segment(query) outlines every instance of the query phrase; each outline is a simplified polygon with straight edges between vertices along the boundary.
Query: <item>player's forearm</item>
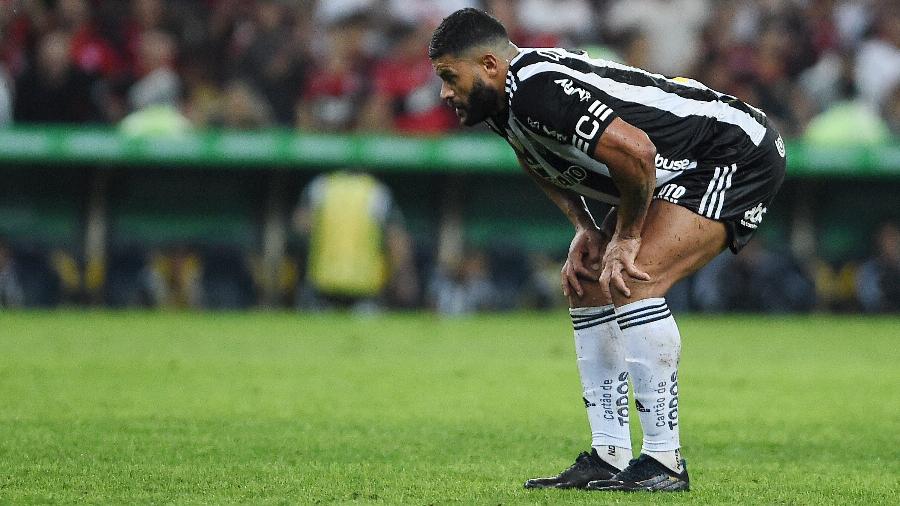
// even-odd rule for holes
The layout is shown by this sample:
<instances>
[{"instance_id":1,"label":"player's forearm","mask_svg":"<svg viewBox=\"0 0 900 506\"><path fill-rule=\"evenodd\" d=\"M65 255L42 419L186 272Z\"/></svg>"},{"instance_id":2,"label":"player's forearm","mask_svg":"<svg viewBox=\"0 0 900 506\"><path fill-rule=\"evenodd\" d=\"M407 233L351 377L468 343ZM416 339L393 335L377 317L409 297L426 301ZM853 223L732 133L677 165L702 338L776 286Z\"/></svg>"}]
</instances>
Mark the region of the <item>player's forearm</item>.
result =
<instances>
[{"instance_id":1,"label":"player's forearm","mask_svg":"<svg viewBox=\"0 0 900 506\"><path fill-rule=\"evenodd\" d=\"M577 230L597 228L596 223L587 207L583 197L574 193L557 190L550 188L550 191L544 190L548 195L561 210Z\"/></svg>"},{"instance_id":2,"label":"player's forearm","mask_svg":"<svg viewBox=\"0 0 900 506\"><path fill-rule=\"evenodd\" d=\"M611 166L611 175L620 193L620 202L617 212L617 221L615 235L621 238L639 238L655 186L655 169L653 161L655 150L653 150L652 157L649 151L630 158L622 165L614 169Z\"/></svg>"},{"instance_id":3,"label":"player's forearm","mask_svg":"<svg viewBox=\"0 0 900 506\"><path fill-rule=\"evenodd\" d=\"M619 238L639 238L656 183L655 168L656 147L644 132L621 120L616 118L600 139L595 149L594 158L607 166L620 195L620 201L617 211L617 220L615 236Z\"/></svg>"}]
</instances>

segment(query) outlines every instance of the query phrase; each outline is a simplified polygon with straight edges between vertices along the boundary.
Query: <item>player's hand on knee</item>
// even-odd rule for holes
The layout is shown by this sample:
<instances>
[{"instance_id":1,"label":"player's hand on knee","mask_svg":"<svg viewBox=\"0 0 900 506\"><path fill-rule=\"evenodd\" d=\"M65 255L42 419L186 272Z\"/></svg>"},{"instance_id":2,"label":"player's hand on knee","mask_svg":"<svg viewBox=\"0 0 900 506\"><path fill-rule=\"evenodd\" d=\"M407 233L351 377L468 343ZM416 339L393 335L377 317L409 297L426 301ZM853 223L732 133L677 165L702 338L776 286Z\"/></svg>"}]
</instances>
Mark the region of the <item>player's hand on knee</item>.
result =
<instances>
[{"instance_id":1,"label":"player's hand on knee","mask_svg":"<svg viewBox=\"0 0 900 506\"><path fill-rule=\"evenodd\" d=\"M568 297L575 293L579 298L584 295L583 287L579 278L579 271L582 275L586 270L582 264L580 268L576 267L573 262L567 259L561 270L561 284L564 295ZM592 275L586 277L591 280L596 279L596 272ZM600 264L595 262L594 266L599 270Z\"/></svg>"},{"instance_id":2,"label":"player's hand on knee","mask_svg":"<svg viewBox=\"0 0 900 506\"><path fill-rule=\"evenodd\" d=\"M601 265L598 261L601 255L601 245L604 238L598 229L579 229L571 242L567 258L561 271L561 282L564 295L568 296L574 291L579 297L583 296L583 289L578 276L588 279L596 279Z\"/></svg>"},{"instance_id":3,"label":"player's hand on knee","mask_svg":"<svg viewBox=\"0 0 900 506\"><path fill-rule=\"evenodd\" d=\"M613 288L628 298L632 295L626 281L626 275L632 278L645 281L652 279L649 274L638 269L635 262L641 243L641 238L618 238L614 237L607 247L603 260L603 268L599 280L603 294L611 299Z\"/></svg>"}]
</instances>

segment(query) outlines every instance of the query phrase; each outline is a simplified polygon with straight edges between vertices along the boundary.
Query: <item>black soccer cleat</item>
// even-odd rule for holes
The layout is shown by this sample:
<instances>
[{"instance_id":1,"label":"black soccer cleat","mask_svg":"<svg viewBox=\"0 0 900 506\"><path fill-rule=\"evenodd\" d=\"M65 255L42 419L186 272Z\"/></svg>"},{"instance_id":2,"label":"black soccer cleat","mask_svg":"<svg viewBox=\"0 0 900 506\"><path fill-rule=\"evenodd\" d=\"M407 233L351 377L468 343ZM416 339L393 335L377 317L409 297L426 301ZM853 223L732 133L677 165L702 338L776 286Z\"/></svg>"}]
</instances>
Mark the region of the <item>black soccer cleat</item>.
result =
<instances>
[{"instance_id":1,"label":"black soccer cleat","mask_svg":"<svg viewBox=\"0 0 900 506\"><path fill-rule=\"evenodd\" d=\"M689 491L689 478L685 460L681 459L682 473L676 473L646 454L641 454L637 459L631 460L628 466L610 479L592 481L585 486L586 490L667 492Z\"/></svg>"},{"instance_id":2,"label":"black soccer cleat","mask_svg":"<svg viewBox=\"0 0 900 506\"><path fill-rule=\"evenodd\" d=\"M601 459L594 448L590 453L582 452L571 466L554 477L536 478L527 480L524 484L525 489L550 488L566 489L575 488L584 488L590 482L600 480L608 480L613 478L619 470Z\"/></svg>"}]
</instances>

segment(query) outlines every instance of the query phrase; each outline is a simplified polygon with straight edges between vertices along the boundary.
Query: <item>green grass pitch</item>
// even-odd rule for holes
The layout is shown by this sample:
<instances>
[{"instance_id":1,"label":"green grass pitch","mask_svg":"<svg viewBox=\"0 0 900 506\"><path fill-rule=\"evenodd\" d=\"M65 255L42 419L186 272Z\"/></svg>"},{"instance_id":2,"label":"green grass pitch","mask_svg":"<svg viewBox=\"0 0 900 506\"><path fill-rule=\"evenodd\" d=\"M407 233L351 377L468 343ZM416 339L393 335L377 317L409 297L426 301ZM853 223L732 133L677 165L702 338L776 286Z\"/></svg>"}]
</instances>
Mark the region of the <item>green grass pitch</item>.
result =
<instances>
[{"instance_id":1,"label":"green grass pitch","mask_svg":"<svg viewBox=\"0 0 900 506\"><path fill-rule=\"evenodd\" d=\"M444 320L428 315L395 315L366 318L343 314L193 314L73 312L0 313L0 503L180 503L589 504L899 504L900 493L900 319L847 317L681 317L683 352L680 378L682 439L694 489L687 494L651 496L577 491L525 491L520 485L526 478L553 473L568 465L589 443L568 318L563 311L546 314L512 314Z\"/></svg>"}]
</instances>

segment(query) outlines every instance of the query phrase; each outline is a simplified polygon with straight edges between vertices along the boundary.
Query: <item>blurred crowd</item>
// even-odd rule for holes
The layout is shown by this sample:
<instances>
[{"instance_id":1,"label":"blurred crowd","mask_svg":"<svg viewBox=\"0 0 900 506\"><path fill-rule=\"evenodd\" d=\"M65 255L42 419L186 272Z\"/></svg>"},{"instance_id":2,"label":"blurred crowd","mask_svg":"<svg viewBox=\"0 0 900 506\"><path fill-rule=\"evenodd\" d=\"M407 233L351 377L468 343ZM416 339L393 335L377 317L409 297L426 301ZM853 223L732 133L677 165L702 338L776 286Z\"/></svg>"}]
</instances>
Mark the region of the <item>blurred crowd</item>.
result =
<instances>
[{"instance_id":1,"label":"blurred crowd","mask_svg":"<svg viewBox=\"0 0 900 506\"><path fill-rule=\"evenodd\" d=\"M127 125L134 130L199 127L258 128L272 126L338 132L364 130L427 134L455 129L455 118L438 101L439 86L424 51L432 28L447 14L466 5L487 9L504 22L517 45L581 47L595 56L617 60L663 74L691 76L720 91L737 96L765 110L786 136L831 142L878 142L900 131L900 12L897 2L861 0L334 0L0 0L0 122L92 122Z\"/></svg>"}]
</instances>

